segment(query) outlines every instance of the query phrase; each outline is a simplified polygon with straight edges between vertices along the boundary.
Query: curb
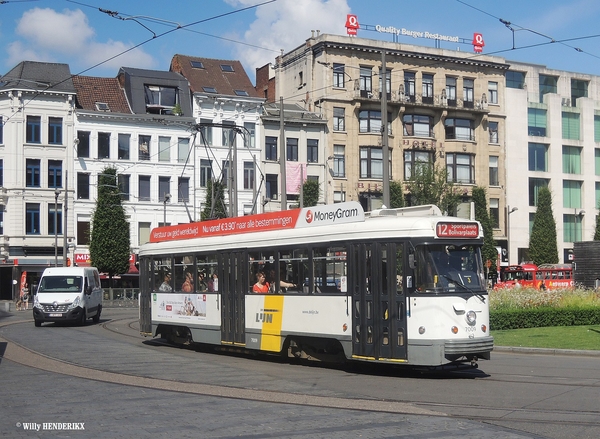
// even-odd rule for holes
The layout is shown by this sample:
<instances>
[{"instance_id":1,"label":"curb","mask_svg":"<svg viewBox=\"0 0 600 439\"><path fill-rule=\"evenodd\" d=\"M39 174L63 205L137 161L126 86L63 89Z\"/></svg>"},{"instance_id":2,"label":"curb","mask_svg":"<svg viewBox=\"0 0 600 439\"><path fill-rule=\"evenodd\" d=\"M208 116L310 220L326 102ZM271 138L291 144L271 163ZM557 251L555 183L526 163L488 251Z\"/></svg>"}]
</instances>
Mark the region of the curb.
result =
<instances>
[{"instance_id":1,"label":"curb","mask_svg":"<svg viewBox=\"0 0 600 439\"><path fill-rule=\"evenodd\" d=\"M600 350L583 350L561 349L544 348L522 347L498 346L494 345L493 352L515 353L526 354L548 355L553 356L577 356L600 357Z\"/></svg>"}]
</instances>

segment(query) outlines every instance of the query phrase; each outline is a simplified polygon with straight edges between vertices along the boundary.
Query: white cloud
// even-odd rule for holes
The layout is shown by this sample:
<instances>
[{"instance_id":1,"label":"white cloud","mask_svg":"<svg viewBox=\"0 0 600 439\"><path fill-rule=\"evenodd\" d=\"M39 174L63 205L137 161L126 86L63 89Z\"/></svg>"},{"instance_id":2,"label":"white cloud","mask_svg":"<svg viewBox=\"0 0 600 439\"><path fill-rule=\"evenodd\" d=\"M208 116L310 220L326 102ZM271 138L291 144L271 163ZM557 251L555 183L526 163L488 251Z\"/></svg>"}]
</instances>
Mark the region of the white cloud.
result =
<instances>
[{"instance_id":1,"label":"white cloud","mask_svg":"<svg viewBox=\"0 0 600 439\"><path fill-rule=\"evenodd\" d=\"M82 55L86 65L90 67L99 63L102 63L103 68L109 68L115 71L116 76L116 69L123 66L141 68L156 68L156 63L152 56L137 48L129 50L132 46L119 41L114 41L110 40L105 43L90 43L85 53Z\"/></svg>"},{"instance_id":2,"label":"white cloud","mask_svg":"<svg viewBox=\"0 0 600 439\"><path fill-rule=\"evenodd\" d=\"M256 19L250 25L243 35L242 40L246 43L263 48L267 50L245 46L239 46L236 50L238 59L245 65L253 70L268 63L273 62L281 49L285 52L293 49L311 36L311 30L318 30L322 33L330 33L342 35L345 33L345 19L350 10L347 0L281 0L275 3L264 5L256 9ZM242 7L256 4L256 0L225 0L234 7Z\"/></svg>"},{"instance_id":3,"label":"white cloud","mask_svg":"<svg viewBox=\"0 0 600 439\"><path fill-rule=\"evenodd\" d=\"M98 64L102 64L102 70L115 72L121 66L129 66L141 68L154 68L156 63L152 56L145 52L140 48L131 49L135 44L119 41L109 40L105 42L95 41L96 31L90 26L87 16L80 10L71 10L65 9L61 13L49 8L35 8L25 12L18 21L15 33L21 40L11 42L7 47L9 65L14 65L23 60L30 60L69 63L72 72L77 74L80 69L87 69Z\"/></svg>"},{"instance_id":4,"label":"white cloud","mask_svg":"<svg viewBox=\"0 0 600 439\"><path fill-rule=\"evenodd\" d=\"M16 33L39 48L64 53L81 53L90 39L94 36L94 31L89 25L86 15L80 10L65 10L61 13L48 8L43 9L39 8L35 8L25 12L19 21L16 29Z\"/></svg>"}]
</instances>

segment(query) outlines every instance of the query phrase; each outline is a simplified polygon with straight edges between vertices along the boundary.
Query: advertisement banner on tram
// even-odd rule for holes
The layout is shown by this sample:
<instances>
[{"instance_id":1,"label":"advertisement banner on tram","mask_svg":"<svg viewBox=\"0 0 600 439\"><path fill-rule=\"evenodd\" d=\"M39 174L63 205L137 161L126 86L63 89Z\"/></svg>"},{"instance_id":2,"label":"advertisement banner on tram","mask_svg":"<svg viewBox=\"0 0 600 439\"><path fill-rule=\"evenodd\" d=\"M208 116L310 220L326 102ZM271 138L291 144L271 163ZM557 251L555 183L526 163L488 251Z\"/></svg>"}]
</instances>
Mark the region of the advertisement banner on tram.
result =
<instances>
[{"instance_id":1,"label":"advertisement banner on tram","mask_svg":"<svg viewBox=\"0 0 600 439\"><path fill-rule=\"evenodd\" d=\"M347 202L335 204L266 213L255 215L229 218L193 223L160 227L153 229L150 236L150 242L157 242L189 239L203 237L220 236L243 233L249 233L320 226L364 221L365 217L362 207L359 202Z\"/></svg>"}]
</instances>

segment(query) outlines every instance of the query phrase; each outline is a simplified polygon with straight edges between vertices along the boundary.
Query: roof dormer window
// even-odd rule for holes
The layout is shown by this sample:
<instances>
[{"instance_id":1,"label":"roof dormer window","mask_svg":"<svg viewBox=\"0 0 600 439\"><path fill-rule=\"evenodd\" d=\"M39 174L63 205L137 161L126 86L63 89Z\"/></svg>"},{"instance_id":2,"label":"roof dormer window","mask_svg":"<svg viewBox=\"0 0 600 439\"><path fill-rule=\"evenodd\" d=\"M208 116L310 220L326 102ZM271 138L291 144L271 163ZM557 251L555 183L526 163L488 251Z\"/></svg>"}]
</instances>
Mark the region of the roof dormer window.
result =
<instances>
[{"instance_id":1,"label":"roof dormer window","mask_svg":"<svg viewBox=\"0 0 600 439\"><path fill-rule=\"evenodd\" d=\"M178 97L177 88L173 87L169 87L149 85L145 85L144 88L145 93L146 109L147 113L158 114L165 114L171 111L176 106Z\"/></svg>"}]
</instances>

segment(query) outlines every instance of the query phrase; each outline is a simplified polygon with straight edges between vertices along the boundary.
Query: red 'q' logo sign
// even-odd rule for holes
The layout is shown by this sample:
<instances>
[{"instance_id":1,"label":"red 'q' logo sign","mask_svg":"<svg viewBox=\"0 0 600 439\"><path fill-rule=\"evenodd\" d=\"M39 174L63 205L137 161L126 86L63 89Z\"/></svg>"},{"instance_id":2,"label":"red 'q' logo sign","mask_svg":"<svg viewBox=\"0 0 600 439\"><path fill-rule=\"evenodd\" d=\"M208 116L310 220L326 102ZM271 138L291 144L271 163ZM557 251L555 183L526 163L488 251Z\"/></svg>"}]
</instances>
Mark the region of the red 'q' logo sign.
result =
<instances>
[{"instance_id":1,"label":"red 'q' logo sign","mask_svg":"<svg viewBox=\"0 0 600 439\"><path fill-rule=\"evenodd\" d=\"M307 223L311 223L312 222L314 218L313 214L311 210L308 210L306 214L305 219Z\"/></svg>"}]
</instances>

